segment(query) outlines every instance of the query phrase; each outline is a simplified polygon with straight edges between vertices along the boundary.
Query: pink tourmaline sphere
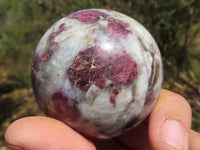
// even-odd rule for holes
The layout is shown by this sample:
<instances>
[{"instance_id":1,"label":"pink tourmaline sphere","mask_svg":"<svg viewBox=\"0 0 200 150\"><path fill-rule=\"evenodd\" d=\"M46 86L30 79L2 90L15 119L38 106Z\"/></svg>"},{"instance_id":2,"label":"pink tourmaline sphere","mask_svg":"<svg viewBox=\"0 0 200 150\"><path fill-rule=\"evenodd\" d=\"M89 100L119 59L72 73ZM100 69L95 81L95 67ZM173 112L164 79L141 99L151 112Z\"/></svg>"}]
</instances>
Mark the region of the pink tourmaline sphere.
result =
<instances>
[{"instance_id":1,"label":"pink tourmaline sphere","mask_svg":"<svg viewBox=\"0 0 200 150\"><path fill-rule=\"evenodd\" d=\"M152 109L160 92L162 81L162 65L160 52L156 43L150 34L143 26L133 19L121 13L109 10L99 9L89 9L76 12L69 15L56 22L44 35L38 45L35 54L32 71L32 83L36 99L46 115L60 120L79 132L88 137L105 138L113 137L118 135L127 128L136 126L146 118Z\"/></svg>"}]
</instances>

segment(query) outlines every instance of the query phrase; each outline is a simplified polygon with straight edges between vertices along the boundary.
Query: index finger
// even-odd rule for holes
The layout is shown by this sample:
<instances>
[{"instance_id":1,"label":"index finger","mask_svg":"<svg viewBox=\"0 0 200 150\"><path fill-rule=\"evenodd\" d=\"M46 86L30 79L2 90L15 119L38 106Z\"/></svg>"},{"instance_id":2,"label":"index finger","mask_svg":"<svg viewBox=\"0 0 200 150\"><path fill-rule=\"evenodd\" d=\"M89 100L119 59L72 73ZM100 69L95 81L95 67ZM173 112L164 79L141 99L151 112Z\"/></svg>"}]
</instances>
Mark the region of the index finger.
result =
<instances>
[{"instance_id":1,"label":"index finger","mask_svg":"<svg viewBox=\"0 0 200 150\"><path fill-rule=\"evenodd\" d=\"M20 119L11 124L6 131L5 135L5 139L8 144L12 149L17 150L47 150L45 149L52 150L62 150L66 149L81 150L94 150L96 149L93 143L88 140L78 133L63 123L55 119L47 117L36 116L34 117L28 117Z\"/></svg>"}]
</instances>

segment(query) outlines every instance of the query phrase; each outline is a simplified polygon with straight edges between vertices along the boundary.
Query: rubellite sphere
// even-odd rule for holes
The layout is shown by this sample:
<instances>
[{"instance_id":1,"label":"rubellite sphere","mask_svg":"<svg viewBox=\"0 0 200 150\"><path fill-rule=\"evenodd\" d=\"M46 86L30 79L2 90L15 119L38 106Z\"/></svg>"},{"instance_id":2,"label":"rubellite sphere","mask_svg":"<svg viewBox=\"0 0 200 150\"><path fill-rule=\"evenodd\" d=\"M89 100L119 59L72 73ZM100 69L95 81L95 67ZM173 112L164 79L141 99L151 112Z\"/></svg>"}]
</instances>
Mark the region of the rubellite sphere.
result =
<instances>
[{"instance_id":1,"label":"rubellite sphere","mask_svg":"<svg viewBox=\"0 0 200 150\"><path fill-rule=\"evenodd\" d=\"M163 77L162 72L162 65L160 52L156 43L150 34L143 26L133 19L121 13L109 10L99 9L88 9L75 12L63 18L55 23L44 35L40 41L36 49L32 70L32 83L35 96L40 106L47 116L59 119L77 131L88 137L103 138L113 137L118 135L127 128L136 126L147 117L155 103L160 91Z\"/></svg>"}]
</instances>

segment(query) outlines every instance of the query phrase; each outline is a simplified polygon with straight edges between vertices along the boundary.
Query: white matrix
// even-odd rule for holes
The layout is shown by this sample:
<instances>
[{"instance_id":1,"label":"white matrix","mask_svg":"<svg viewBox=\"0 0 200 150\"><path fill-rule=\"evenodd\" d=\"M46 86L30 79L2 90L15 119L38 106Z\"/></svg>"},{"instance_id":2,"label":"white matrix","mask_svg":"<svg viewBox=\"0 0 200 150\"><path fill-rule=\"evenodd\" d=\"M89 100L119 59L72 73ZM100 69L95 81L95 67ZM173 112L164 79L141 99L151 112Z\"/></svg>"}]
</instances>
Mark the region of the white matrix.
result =
<instances>
[{"instance_id":1,"label":"white matrix","mask_svg":"<svg viewBox=\"0 0 200 150\"><path fill-rule=\"evenodd\" d=\"M59 119L81 133L89 137L104 138L113 137L118 135L127 128L137 125L145 119L150 112L158 97L162 82L162 65L160 53L156 43L148 31L143 26L133 19L121 13L109 10L99 9L89 9L76 12L69 15L56 22L44 35L38 45L35 54L32 71L32 80L35 96L39 104L47 116Z\"/></svg>"}]
</instances>

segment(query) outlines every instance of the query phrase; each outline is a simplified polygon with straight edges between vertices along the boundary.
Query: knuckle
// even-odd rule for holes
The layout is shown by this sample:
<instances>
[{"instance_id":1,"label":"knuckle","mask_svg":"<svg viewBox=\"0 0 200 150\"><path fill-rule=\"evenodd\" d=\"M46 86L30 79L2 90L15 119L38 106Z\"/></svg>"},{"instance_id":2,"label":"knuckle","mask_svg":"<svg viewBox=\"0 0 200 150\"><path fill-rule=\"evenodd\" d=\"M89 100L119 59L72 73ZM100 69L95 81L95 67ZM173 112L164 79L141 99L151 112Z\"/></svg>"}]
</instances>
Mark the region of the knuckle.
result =
<instances>
[{"instance_id":1,"label":"knuckle","mask_svg":"<svg viewBox=\"0 0 200 150\"><path fill-rule=\"evenodd\" d=\"M181 106L180 107L185 109L188 113L192 113L192 111L191 107L189 103L186 99L187 98L185 98L181 95L171 91L165 90L163 90L164 94L170 96L167 98L171 100L171 104L175 104L174 103L175 100L177 104Z\"/></svg>"},{"instance_id":2,"label":"knuckle","mask_svg":"<svg viewBox=\"0 0 200 150\"><path fill-rule=\"evenodd\" d=\"M174 93L175 95L174 94L174 99L180 103L181 106L182 104L182 107L190 113L192 113L192 110L190 105L188 101L181 95Z\"/></svg>"}]
</instances>

